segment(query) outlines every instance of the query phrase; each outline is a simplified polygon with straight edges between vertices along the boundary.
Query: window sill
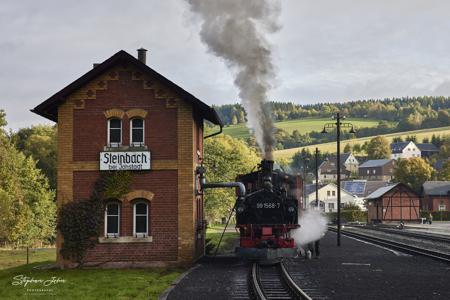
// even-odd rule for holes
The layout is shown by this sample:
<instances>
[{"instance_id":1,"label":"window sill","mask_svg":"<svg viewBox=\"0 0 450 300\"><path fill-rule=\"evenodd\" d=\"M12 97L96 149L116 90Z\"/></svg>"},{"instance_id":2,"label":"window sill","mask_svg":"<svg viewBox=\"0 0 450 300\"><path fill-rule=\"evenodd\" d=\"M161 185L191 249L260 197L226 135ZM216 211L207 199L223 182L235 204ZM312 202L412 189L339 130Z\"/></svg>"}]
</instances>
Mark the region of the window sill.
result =
<instances>
[{"instance_id":1,"label":"window sill","mask_svg":"<svg viewBox=\"0 0 450 300\"><path fill-rule=\"evenodd\" d=\"M148 243L152 242L152 236L143 237L125 236L115 238L111 237L110 238L106 237L99 237L98 241L100 242L98 243Z\"/></svg>"},{"instance_id":2,"label":"window sill","mask_svg":"<svg viewBox=\"0 0 450 300\"><path fill-rule=\"evenodd\" d=\"M118 152L127 151L137 151L148 150L148 149L147 145L137 146L122 145L117 147L104 146L104 151L114 152L114 151Z\"/></svg>"}]
</instances>

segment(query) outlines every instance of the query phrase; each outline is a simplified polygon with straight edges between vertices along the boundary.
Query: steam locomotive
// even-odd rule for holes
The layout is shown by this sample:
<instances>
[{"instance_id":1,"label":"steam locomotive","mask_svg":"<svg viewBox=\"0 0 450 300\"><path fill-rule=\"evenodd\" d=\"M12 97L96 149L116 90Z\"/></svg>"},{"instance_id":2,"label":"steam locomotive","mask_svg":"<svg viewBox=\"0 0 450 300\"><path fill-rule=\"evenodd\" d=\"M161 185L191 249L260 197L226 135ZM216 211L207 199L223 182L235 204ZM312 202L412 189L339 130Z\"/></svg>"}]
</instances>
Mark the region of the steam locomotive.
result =
<instances>
[{"instance_id":1,"label":"steam locomotive","mask_svg":"<svg viewBox=\"0 0 450 300\"><path fill-rule=\"evenodd\" d=\"M291 230L299 227L298 221L299 205L302 184L300 176L296 176L290 175L280 170L274 170L274 161L263 159L259 165L257 171L247 174L238 176L237 181L244 184L246 191L245 197L238 197L236 204L236 227L240 233L240 245L236 250L236 255L251 259L275 259L283 257L294 257L297 253L296 247L294 239L290 237Z\"/></svg>"}]
</instances>

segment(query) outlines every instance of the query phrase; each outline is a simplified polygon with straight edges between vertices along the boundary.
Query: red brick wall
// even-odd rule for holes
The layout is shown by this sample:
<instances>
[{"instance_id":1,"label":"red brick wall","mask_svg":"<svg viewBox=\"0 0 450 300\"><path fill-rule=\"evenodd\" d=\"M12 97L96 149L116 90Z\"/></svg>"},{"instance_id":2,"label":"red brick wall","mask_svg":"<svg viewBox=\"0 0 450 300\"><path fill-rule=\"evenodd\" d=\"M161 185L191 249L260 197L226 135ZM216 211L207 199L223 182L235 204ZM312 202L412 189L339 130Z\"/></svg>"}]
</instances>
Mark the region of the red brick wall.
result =
<instances>
[{"instance_id":1,"label":"red brick wall","mask_svg":"<svg viewBox=\"0 0 450 300\"><path fill-rule=\"evenodd\" d=\"M108 81L108 88L105 90L96 90L96 99L89 100L85 100L85 109L74 110L73 133L73 161L91 161L98 160L100 152L107 143L107 121L103 111L114 108L119 108L125 111L134 108L145 109L148 113L145 119L145 142L151 152L152 159L177 159L177 132L176 128L177 108L166 108L166 99L156 99L154 89L143 89L143 82L139 80L132 80L131 72L123 71L119 73L119 80L113 81ZM125 114L122 123L122 145L129 145L129 138L130 128L129 120Z\"/></svg>"},{"instance_id":2,"label":"red brick wall","mask_svg":"<svg viewBox=\"0 0 450 300\"><path fill-rule=\"evenodd\" d=\"M439 205L441 204L446 205L446 210L449 211L450 211L450 196L428 196L428 208L426 208L430 211L438 211L439 209Z\"/></svg>"},{"instance_id":3,"label":"red brick wall","mask_svg":"<svg viewBox=\"0 0 450 300\"><path fill-rule=\"evenodd\" d=\"M165 171L153 171L137 173L133 173L133 177L131 187L132 191L141 189L151 191L154 195L149 207L149 233L152 237L153 241L149 243L107 244L98 244L92 249L88 251L86 261L93 262L102 262L111 261L115 262L126 261L175 261L177 257L178 206L177 201L177 171L163 170ZM74 199L86 198L91 193L93 185L99 175L99 171L76 171L74 174ZM121 236L132 236L133 230L133 202L121 202L120 233ZM102 225L100 236L104 236L104 229Z\"/></svg>"}]
</instances>

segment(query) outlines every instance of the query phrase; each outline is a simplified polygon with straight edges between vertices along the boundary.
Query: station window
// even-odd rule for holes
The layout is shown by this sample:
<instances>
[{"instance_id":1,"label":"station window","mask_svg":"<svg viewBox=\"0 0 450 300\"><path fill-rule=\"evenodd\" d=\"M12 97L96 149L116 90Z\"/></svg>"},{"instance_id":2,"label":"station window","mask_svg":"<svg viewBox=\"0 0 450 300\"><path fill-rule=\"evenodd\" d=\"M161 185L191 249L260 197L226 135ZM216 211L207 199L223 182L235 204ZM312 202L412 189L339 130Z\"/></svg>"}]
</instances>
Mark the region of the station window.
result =
<instances>
[{"instance_id":1,"label":"station window","mask_svg":"<svg viewBox=\"0 0 450 300\"><path fill-rule=\"evenodd\" d=\"M120 119L114 118L108 120L108 145L111 147L117 147L121 146L122 140L122 122Z\"/></svg>"},{"instance_id":2,"label":"station window","mask_svg":"<svg viewBox=\"0 0 450 300\"><path fill-rule=\"evenodd\" d=\"M133 233L135 237L144 237L148 236L148 204L145 202L140 201L134 204L134 214L133 221L134 219L133 226Z\"/></svg>"},{"instance_id":3,"label":"station window","mask_svg":"<svg viewBox=\"0 0 450 300\"><path fill-rule=\"evenodd\" d=\"M336 191L332 191L332 196L335 196L336 195Z\"/></svg>"},{"instance_id":4,"label":"station window","mask_svg":"<svg viewBox=\"0 0 450 300\"><path fill-rule=\"evenodd\" d=\"M327 191L327 196L330 196L330 191Z\"/></svg>"},{"instance_id":5,"label":"station window","mask_svg":"<svg viewBox=\"0 0 450 300\"><path fill-rule=\"evenodd\" d=\"M440 204L438 208L439 211L446 211L446 205L442 204Z\"/></svg>"},{"instance_id":6,"label":"station window","mask_svg":"<svg viewBox=\"0 0 450 300\"><path fill-rule=\"evenodd\" d=\"M118 237L119 235L120 217L120 207L119 203L113 202L114 203L109 203L106 205L105 214L105 236L108 237Z\"/></svg>"},{"instance_id":7,"label":"station window","mask_svg":"<svg viewBox=\"0 0 450 300\"><path fill-rule=\"evenodd\" d=\"M142 119L137 118L135 119L130 120L130 134L131 140L129 145L137 147L145 145L144 144L144 120Z\"/></svg>"},{"instance_id":8,"label":"station window","mask_svg":"<svg viewBox=\"0 0 450 300\"><path fill-rule=\"evenodd\" d=\"M328 203L328 208L330 209L334 209L334 203Z\"/></svg>"}]
</instances>

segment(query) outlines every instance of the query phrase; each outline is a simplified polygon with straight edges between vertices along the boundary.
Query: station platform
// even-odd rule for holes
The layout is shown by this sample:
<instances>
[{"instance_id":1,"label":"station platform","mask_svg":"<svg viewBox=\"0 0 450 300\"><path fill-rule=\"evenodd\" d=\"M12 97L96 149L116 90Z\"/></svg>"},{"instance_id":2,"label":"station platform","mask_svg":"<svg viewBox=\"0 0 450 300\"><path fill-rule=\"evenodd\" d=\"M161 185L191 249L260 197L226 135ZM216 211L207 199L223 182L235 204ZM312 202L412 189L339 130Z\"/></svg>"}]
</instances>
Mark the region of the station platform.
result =
<instances>
[{"instance_id":1,"label":"station platform","mask_svg":"<svg viewBox=\"0 0 450 300\"><path fill-rule=\"evenodd\" d=\"M308 260L302 257L288 260L286 264L295 281L303 288L310 286L314 290L326 299L450 299L450 265L424 257L407 255L365 242L341 236L341 247L336 247L336 233L328 232L320 242L320 258ZM166 299L172 300L183 299L246 299L246 278L249 266L243 261L231 258L210 259L202 261L189 273L166 295Z\"/></svg>"},{"instance_id":2,"label":"station platform","mask_svg":"<svg viewBox=\"0 0 450 300\"><path fill-rule=\"evenodd\" d=\"M407 230L421 232L425 232L435 234L445 235L449 235L450 237L450 221L433 221L432 224L424 223L423 224L417 223L405 223L405 225L404 229ZM398 226L400 224L397 222L393 223L385 223L385 225L388 225L394 227Z\"/></svg>"}]
</instances>

